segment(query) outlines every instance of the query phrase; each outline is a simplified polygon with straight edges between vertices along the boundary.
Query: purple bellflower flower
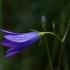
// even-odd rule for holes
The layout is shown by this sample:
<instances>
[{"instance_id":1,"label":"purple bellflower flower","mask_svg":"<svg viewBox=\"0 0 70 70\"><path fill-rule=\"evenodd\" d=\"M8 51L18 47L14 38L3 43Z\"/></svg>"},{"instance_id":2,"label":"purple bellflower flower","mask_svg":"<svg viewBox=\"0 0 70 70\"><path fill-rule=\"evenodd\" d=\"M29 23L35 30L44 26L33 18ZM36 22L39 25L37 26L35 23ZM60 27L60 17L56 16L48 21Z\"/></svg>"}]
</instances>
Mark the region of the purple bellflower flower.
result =
<instances>
[{"instance_id":1,"label":"purple bellflower flower","mask_svg":"<svg viewBox=\"0 0 70 70\"><path fill-rule=\"evenodd\" d=\"M6 39L1 43L2 45L10 47L10 48L6 53L8 54L4 57L9 57L16 54L17 53L27 48L32 44L38 40L41 36L41 35L45 35L41 32L36 32L38 31L25 33L23 34L10 32L5 30L3 30L2 29L0 30L6 34L4 37Z\"/></svg>"}]
</instances>

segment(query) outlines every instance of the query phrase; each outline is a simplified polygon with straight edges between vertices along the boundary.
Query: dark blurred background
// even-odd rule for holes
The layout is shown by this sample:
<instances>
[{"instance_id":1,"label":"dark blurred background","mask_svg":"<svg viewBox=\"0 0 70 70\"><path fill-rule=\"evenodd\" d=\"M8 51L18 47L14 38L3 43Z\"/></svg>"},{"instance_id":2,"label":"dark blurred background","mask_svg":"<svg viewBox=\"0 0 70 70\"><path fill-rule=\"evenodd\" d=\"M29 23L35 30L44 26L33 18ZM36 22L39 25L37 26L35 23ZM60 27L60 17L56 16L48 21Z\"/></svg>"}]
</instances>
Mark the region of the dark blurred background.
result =
<instances>
[{"instance_id":1,"label":"dark blurred background","mask_svg":"<svg viewBox=\"0 0 70 70\"><path fill-rule=\"evenodd\" d=\"M68 21L70 17L70 0L0 0L0 28L3 29L14 32L24 33L25 32L29 32L29 29L35 29L33 30L43 31L43 30L41 26L41 17L43 14L46 18L46 27L47 31L53 31L52 23L54 22L56 27L55 30L56 30L56 34L58 34L62 39L63 37L67 27ZM4 53L10 48L6 47L5 47L0 44L0 70L51 70L49 65L49 61L47 55L47 49L45 43L44 38L42 38L41 46L39 48L39 41L38 41L28 48L13 56L8 58L5 57L6 54ZM60 41L55 37L51 35L47 35L47 39L48 41L50 54L52 62L53 68L55 70L59 69L58 68L58 64L59 62L58 60L60 48ZM69 29L66 39L64 43L62 54L61 65L61 70L70 70L70 32L69 34L70 30L70 29ZM2 42L4 34L1 31L0 34L0 42Z\"/></svg>"}]
</instances>

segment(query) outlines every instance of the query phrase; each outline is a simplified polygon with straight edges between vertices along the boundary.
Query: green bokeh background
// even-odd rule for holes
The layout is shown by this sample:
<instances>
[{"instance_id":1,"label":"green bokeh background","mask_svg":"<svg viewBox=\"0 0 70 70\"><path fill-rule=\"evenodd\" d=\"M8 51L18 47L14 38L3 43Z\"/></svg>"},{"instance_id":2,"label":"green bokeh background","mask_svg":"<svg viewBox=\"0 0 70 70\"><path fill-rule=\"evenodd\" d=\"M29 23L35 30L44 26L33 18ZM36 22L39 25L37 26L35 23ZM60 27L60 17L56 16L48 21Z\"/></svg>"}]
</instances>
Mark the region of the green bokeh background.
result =
<instances>
[{"instance_id":1,"label":"green bokeh background","mask_svg":"<svg viewBox=\"0 0 70 70\"><path fill-rule=\"evenodd\" d=\"M56 29L56 34L58 34L62 39L63 37L67 27L68 21L70 17L70 0L0 0L0 28L3 29L14 32L24 33L25 32L29 32L29 29L35 29L33 30L43 31L43 29L41 27L41 20L40 20L42 15L45 15L47 23L46 21L46 27L47 31L53 31L52 23L55 22L55 27L56 25L55 31ZM41 46L39 48L38 44L39 46L39 41L38 41L28 48L13 56L8 58L5 58L5 53L8 49L8 47L5 47L0 44L0 70L50 70L49 63L47 55L47 49L45 43L44 38L42 38ZM47 35L47 39L49 44L49 49L52 62L53 66L53 69L56 70L58 69L58 65L59 61L58 60L60 48L60 41L58 39L51 35ZM61 68L61 70L70 70L70 29L69 29L66 40L65 40L62 53ZM4 34L1 31L0 34L0 42L2 42Z\"/></svg>"}]
</instances>

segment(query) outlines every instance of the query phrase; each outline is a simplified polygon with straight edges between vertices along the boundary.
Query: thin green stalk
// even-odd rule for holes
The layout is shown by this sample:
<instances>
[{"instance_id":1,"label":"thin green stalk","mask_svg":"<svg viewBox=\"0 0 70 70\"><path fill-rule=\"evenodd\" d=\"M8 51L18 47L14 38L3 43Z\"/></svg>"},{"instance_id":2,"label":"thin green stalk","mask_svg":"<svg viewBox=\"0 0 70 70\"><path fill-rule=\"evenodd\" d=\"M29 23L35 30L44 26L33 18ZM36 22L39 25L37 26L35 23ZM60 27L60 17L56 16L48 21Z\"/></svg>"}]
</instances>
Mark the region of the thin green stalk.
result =
<instances>
[{"instance_id":1,"label":"thin green stalk","mask_svg":"<svg viewBox=\"0 0 70 70\"><path fill-rule=\"evenodd\" d=\"M57 35L51 32L44 32L45 34L49 34L53 35L58 38L61 42L61 46L59 58L59 70L60 70L61 59L61 55L63 44L62 39ZM44 36L45 38L47 49L48 57L51 69L52 70L53 70L50 57L49 55L49 51L48 44L46 38L46 36Z\"/></svg>"},{"instance_id":2,"label":"thin green stalk","mask_svg":"<svg viewBox=\"0 0 70 70\"><path fill-rule=\"evenodd\" d=\"M44 36L46 42L47 50L49 62L51 70L53 70L53 69L50 56L49 51L48 43L46 39L46 36Z\"/></svg>"},{"instance_id":3,"label":"thin green stalk","mask_svg":"<svg viewBox=\"0 0 70 70\"><path fill-rule=\"evenodd\" d=\"M61 41L61 47L59 59L59 70L60 70L60 66L61 62L60 64L61 60L61 54L63 45L63 41L62 40L57 34L50 32L41 32L40 31L41 35L48 34L54 35L56 37ZM46 39L46 36L44 36L46 43L48 56L50 66L51 70L53 70L53 69L50 57L49 50L48 43ZM44 30L45 30L45 29L44 28Z\"/></svg>"},{"instance_id":4,"label":"thin green stalk","mask_svg":"<svg viewBox=\"0 0 70 70\"><path fill-rule=\"evenodd\" d=\"M46 36L44 36L46 43L48 56L49 61L51 69L52 70L53 70L51 61L49 52L48 43L46 39ZM57 35L51 32L39 32L43 35L46 34L50 34L55 36L56 37L62 42L62 39Z\"/></svg>"},{"instance_id":5,"label":"thin green stalk","mask_svg":"<svg viewBox=\"0 0 70 70\"><path fill-rule=\"evenodd\" d=\"M61 57L63 45L63 42L61 42L61 45L59 57L59 63L58 70L60 70L61 62Z\"/></svg>"},{"instance_id":6,"label":"thin green stalk","mask_svg":"<svg viewBox=\"0 0 70 70\"><path fill-rule=\"evenodd\" d=\"M66 38L66 36L68 32L70 23L70 18L69 21L66 31L62 40L61 45L59 57L59 63L58 70L60 70L61 60L61 56L62 52L63 44Z\"/></svg>"},{"instance_id":7,"label":"thin green stalk","mask_svg":"<svg viewBox=\"0 0 70 70\"><path fill-rule=\"evenodd\" d=\"M57 35L51 32L45 32L45 34L51 34L57 37L61 42L61 46L59 58L59 69L57 70L60 70L61 59L61 55L63 44L63 43L60 37ZM51 63L50 59L51 60L48 52L48 56L50 64L51 70L53 70L52 67ZM47 46L47 50L49 53L48 49L49 50ZM46 38L45 37L45 39L46 39ZM47 45L47 44L46 43L46 45Z\"/></svg>"},{"instance_id":8,"label":"thin green stalk","mask_svg":"<svg viewBox=\"0 0 70 70\"><path fill-rule=\"evenodd\" d=\"M43 32L46 34L50 34L55 36L56 37L62 42L61 38L57 35L51 32Z\"/></svg>"},{"instance_id":9,"label":"thin green stalk","mask_svg":"<svg viewBox=\"0 0 70 70\"><path fill-rule=\"evenodd\" d=\"M69 21L65 34L62 40L62 42L64 42L69 29L70 23L70 18Z\"/></svg>"},{"instance_id":10,"label":"thin green stalk","mask_svg":"<svg viewBox=\"0 0 70 70\"><path fill-rule=\"evenodd\" d=\"M51 70L53 70L53 69L50 56L48 44L45 34L44 36L46 44L48 57L49 61L49 63ZM45 25L44 27L44 31L46 31Z\"/></svg>"},{"instance_id":11,"label":"thin green stalk","mask_svg":"<svg viewBox=\"0 0 70 70\"><path fill-rule=\"evenodd\" d=\"M55 26L53 22L53 28L54 30L53 31L54 33L50 32L46 32L45 24L42 25L42 27L44 30L44 32L40 32L41 35L44 35L44 36L46 43L48 56L50 66L51 70L53 70L53 69L50 56L49 51L48 43L46 39L46 36L44 34L50 34L55 36L62 42L61 38L57 35L56 36L55 31Z\"/></svg>"}]
</instances>

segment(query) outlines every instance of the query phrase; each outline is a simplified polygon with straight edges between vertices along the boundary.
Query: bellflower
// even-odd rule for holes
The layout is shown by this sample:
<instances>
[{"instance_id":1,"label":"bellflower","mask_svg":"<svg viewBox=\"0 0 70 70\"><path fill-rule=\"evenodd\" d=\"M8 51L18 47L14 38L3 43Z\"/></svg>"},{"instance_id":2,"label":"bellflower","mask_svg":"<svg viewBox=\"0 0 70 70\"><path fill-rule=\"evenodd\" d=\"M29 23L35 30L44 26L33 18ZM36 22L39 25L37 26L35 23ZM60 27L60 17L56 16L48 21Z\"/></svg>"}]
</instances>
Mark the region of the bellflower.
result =
<instances>
[{"instance_id":1,"label":"bellflower","mask_svg":"<svg viewBox=\"0 0 70 70\"><path fill-rule=\"evenodd\" d=\"M10 47L10 49L5 53L7 53L6 57L12 56L13 55L27 48L32 44L37 41L40 37L42 35L44 35L44 33L35 31L36 32L30 32L21 34L19 33L15 33L4 30L1 29L1 31L5 33L6 35L4 37L5 39L2 43L2 45Z\"/></svg>"}]
</instances>

